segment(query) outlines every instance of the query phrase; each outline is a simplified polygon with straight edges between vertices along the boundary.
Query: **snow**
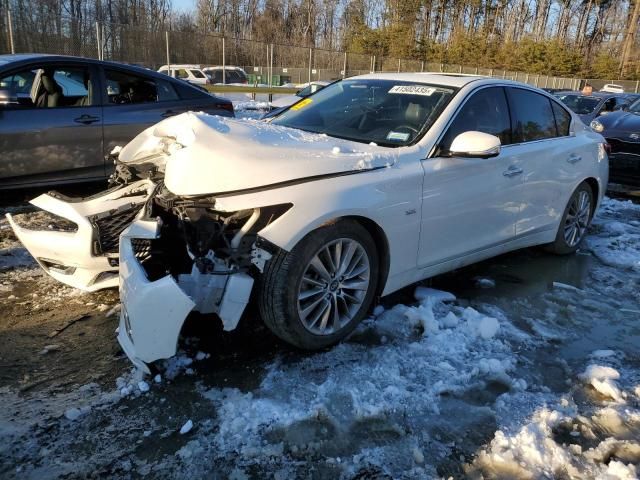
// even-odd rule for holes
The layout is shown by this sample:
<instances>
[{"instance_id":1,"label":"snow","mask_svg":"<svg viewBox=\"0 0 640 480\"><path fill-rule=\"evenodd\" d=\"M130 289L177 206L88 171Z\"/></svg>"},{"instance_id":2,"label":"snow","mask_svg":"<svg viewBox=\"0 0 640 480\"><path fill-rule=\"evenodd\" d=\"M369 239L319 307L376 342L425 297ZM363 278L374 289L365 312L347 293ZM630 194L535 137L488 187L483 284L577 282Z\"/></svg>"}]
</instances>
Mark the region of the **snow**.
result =
<instances>
[{"instance_id":1,"label":"snow","mask_svg":"<svg viewBox=\"0 0 640 480\"><path fill-rule=\"evenodd\" d=\"M427 287L417 286L414 295L417 300L422 301L430 298L437 301L453 301L457 299L452 293Z\"/></svg>"},{"instance_id":2,"label":"snow","mask_svg":"<svg viewBox=\"0 0 640 480\"><path fill-rule=\"evenodd\" d=\"M613 368L595 364L590 364L587 368L580 376L580 377L584 382L589 384L596 390L603 395L611 398L616 401L620 402L624 401L622 395L615 382L620 378L619 372Z\"/></svg>"},{"instance_id":3,"label":"snow","mask_svg":"<svg viewBox=\"0 0 640 480\"><path fill-rule=\"evenodd\" d=\"M191 419L190 419L180 428L179 432L182 436L183 435L191 431L194 425Z\"/></svg>"}]
</instances>

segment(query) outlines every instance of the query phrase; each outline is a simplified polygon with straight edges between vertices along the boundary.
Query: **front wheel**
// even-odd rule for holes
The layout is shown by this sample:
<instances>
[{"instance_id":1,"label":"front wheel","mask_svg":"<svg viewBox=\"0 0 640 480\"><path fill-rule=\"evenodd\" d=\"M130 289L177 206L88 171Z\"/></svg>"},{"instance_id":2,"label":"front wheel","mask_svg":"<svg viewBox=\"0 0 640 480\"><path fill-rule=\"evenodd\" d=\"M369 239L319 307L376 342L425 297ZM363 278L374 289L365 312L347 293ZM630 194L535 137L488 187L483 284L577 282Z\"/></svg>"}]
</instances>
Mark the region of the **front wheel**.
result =
<instances>
[{"instance_id":1,"label":"front wheel","mask_svg":"<svg viewBox=\"0 0 640 480\"><path fill-rule=\"evenodd\" d=\"M353 220L340 220L335 223L323 226L307 235L289 252L279 251L269 262L261 279L258 292L260 313L267 327L280 338L297 347L312 350L323 348L336 343L348 335L366 315L372 303L376 291L379 267L376 245L365 228Z\"/></svg>"},{"instance_id":2,"label":"front wheel","mask_svg":"<svg viewBox=\"0 0 640 480\"><path fill-rule=\"evenodd\" d=\"M547 246L547 250L553 253L564 255L572 253L576 251L584 238L591 221L594 208L594 203L593 192L590 186L586 182L582 182L577 188L572 195L564 211L563 216L556 237L555 241Z\"/></svg>"}]
</instances>

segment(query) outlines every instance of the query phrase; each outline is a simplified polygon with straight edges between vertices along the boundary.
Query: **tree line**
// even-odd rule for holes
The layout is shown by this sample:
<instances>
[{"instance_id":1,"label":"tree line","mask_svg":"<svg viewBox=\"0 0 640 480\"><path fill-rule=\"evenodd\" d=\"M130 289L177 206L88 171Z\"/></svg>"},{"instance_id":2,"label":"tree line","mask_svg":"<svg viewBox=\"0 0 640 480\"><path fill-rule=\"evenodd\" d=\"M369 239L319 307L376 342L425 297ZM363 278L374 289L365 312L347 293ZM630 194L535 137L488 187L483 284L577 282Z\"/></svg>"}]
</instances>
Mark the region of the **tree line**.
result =
<instances>
[{"instance_id":1,"label":"tree line","mask_svg":"<svg viewBox=\"0 0 640 480\"><path fill-rule=\"evenodd\" d=\"M216 34L265 42L353 52L369 55L523 71L537 74L605 78L640 79L640 0L194 0L193 9L182 11L172 7L171 0L4 0L1 4L3 11L10 3L13 29L17 32L59 33L64 29L71 29L70 35L87 35L94 27L96 21L130 26L148 32L177 31L193 34ZM72 18L71 26L63 25L62 18Z\"/></svg>"}]
</instances>

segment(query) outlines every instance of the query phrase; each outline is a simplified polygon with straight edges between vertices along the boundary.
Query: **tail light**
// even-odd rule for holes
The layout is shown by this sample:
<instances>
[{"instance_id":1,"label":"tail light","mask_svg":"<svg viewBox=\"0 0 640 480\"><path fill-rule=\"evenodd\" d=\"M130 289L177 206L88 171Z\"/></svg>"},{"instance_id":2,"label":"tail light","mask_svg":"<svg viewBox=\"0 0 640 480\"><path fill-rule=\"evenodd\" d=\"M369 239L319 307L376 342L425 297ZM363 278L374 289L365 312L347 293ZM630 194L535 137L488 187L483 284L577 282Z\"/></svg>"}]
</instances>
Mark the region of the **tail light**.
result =
<instances>
[{"instance_id":1,"label":"tail light","mask_svg":"<svg viewBox=\"0 0 640 480\"><path fill-rule=\"evenodd\" d=\"M234 112L233 105L230 101L229 103L220 103L215 105L215 108L228 111L232 113Z\"/></svg>"}]
</instances>

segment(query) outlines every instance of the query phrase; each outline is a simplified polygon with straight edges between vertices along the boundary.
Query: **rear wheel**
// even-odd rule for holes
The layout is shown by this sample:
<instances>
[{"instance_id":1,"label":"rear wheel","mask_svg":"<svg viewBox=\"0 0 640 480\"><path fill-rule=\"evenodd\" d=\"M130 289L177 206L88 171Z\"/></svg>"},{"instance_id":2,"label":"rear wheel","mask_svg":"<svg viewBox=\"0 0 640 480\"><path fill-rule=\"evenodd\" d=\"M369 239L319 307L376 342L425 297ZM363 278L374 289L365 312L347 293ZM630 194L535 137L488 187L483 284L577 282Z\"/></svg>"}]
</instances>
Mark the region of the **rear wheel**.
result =
<instances>
[{"instance_id":1,"label":"rear wheel","mask_svg":"<svg viewBox=\"0 0 640 480\"><path fill-rule=\"evenodd\" d=\"M570 199L564 211L563 216L556 237L555 241L547 246L547 250L553 253L560 254L569 254L575 252L578 248L583 240L591 221L594 208L594 201L592 189L586 182L582 182L576 189Z\"/></svg>"},{"instance_id":2,"label":"rear wheel","mask_svg":"<svg viewBox=\"0 0 640 480\"><path fill-rule=\"evenodd\" d=\"M265 323L272 332L287 342L304 349L320 349L336 343L349 334L365 316L371 305L377 287L378 269L378 257L375 244L367 230L358 223L351 220L342 220L335 223L321 227L307 235L291 252L279 251L267 264L259 286L259 306L261 315Z\"/></svg>"}]
</instances>

